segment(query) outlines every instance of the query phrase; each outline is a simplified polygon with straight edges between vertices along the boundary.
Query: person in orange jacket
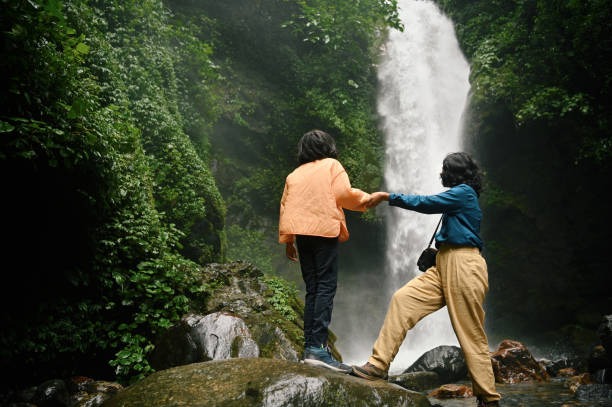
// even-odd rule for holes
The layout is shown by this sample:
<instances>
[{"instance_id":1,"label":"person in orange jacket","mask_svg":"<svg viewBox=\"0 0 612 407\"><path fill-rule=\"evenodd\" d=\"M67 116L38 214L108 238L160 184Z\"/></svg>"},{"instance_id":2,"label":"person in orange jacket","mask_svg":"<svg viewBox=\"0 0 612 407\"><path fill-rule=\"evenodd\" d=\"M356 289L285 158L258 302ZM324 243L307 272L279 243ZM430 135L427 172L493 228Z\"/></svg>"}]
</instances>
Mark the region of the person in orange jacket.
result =
<instances>
[{"instance_id":1,"label":"person in orange jacket","mask_svg":"<svg viewBox=\"0 0 612 407\"><path fill-rule=\"evenodd\" d=\"M349 239L344 210L366 211L365 202L371 197L368 193L352 187L347 173L337 158L337 150L333 138L326 132L315 129L304 134L298 142L298 167L287 176L280 204L279 229L279 243L286 244L286 256L293 261L299 261L302 275L306 287L304 317L304 363L321 366L340 372L350 373L351 367L336 360L331 354L327 345L328 327L331 321L334 297L336 292L338 268L338 244Z\"/></svg>"}]
</instances>

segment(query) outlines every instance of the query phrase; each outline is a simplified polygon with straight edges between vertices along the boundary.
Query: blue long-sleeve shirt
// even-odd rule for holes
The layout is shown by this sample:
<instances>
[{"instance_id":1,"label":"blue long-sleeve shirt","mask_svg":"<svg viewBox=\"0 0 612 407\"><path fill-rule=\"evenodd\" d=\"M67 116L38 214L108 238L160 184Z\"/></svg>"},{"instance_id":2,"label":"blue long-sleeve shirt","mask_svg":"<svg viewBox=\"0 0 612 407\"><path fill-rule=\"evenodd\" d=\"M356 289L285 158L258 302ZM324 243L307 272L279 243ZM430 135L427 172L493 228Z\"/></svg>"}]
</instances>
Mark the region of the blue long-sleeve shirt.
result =
<instances>
[{"instance_id":1,"label":"blue long-sleeve shirt","mask_svg":"<svg viewBox=\"0 0 612 407\"><path fill-rule=\"evenodd\" d=\"M457 245L476 247L482 250L483 242L479 235L482 215L478 200L478 196L472 187L465 184L461 184L435 195L413 195L390 193L389 198L389 205L415 211L420 213L431 214L440 213L444 214L441 226L435 237L436 247L440 247L441 244L446 243Z\"/></svg>"}]
</instances>

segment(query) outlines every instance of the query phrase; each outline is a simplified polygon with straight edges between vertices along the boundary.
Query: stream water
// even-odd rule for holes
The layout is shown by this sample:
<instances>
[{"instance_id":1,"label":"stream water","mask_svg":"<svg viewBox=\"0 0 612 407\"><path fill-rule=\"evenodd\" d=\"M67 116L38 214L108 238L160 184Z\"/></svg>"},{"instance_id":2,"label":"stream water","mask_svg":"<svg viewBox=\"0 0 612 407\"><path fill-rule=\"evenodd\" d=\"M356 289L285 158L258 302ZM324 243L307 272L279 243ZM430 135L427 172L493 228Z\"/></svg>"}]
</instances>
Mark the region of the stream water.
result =
<instances>
[{"instance_id":1,"label":"stream water","mask_svg":"<svg viewBox=\"0 0 612 407\"><path fill-rule=\"evenodd\" d=\"M555 378L548 382L538 383L496 384L497 389L503 397L500 403L500 407L608 407L612 407L612 399L604 400L580 400L564 385L565 379ZM470 398L441 400L430 398L429 399L432 406L449 407L474 407L476 404L475 397ZM469 386L471 383L462 383Z\"/></svg>"}]
</instances>

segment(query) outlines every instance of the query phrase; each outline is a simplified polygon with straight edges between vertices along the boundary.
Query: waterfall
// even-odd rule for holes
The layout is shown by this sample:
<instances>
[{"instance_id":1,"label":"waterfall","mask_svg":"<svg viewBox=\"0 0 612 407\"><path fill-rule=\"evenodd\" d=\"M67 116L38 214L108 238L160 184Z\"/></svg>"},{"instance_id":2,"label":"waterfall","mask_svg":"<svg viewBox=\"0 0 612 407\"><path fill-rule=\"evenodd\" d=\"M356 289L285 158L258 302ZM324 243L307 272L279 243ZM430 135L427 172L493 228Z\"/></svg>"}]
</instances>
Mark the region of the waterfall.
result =
<instances>
[{"instance_id":1,"label":"waterfall","mask_svg":"<svg viewBox=\"0 0 612 407\"><path fill-rule=\"evenodd\" d=\"M399 0L400 16L405 27L404 33L394 30L389 33L378 72L379 83L378 110L385 139L385 190L390 192L424 194L433 194L443 190L439 176L442 161L447 153L461 150L462 113L467 102L469 66L461 52L455 35L453 23L431 1ZM420 273L416 266L417 257L427 244L439 219L439 215L426 215L385 205L378 206L377 211L385 216L387 226L386 273L387 299L398 288ZM419 322L408 334L396 358L391 366L391 370L404 370L425 352L439 345L457 345L457 340L451 326L446 307Z\"/></svg>"}]
</instances>

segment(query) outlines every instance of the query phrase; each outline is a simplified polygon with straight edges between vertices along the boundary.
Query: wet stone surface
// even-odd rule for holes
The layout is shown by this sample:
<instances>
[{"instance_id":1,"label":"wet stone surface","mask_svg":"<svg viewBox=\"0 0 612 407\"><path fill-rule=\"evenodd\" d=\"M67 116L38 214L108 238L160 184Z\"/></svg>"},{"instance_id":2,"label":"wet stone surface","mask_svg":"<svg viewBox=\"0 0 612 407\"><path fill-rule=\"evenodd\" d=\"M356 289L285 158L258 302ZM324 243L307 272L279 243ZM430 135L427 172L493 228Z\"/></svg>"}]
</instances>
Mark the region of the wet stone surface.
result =
<instances>
[{"instance_id":1,"label":"wet stone surface","mask_svg":"<svg viewBox=\"0 0 612 407\"><path fill-rule=\"evenodd\" d=\"M105 407L178 406L361 406L406 406L425 407L431 405L424 394L407 390L397 385L383 381L370 382L359 378L318 367L314 367L290 361L260 358L242 358L190 364L156 372L140 382L123 390L104 404Z\"/></svg>"}]
</instances>

